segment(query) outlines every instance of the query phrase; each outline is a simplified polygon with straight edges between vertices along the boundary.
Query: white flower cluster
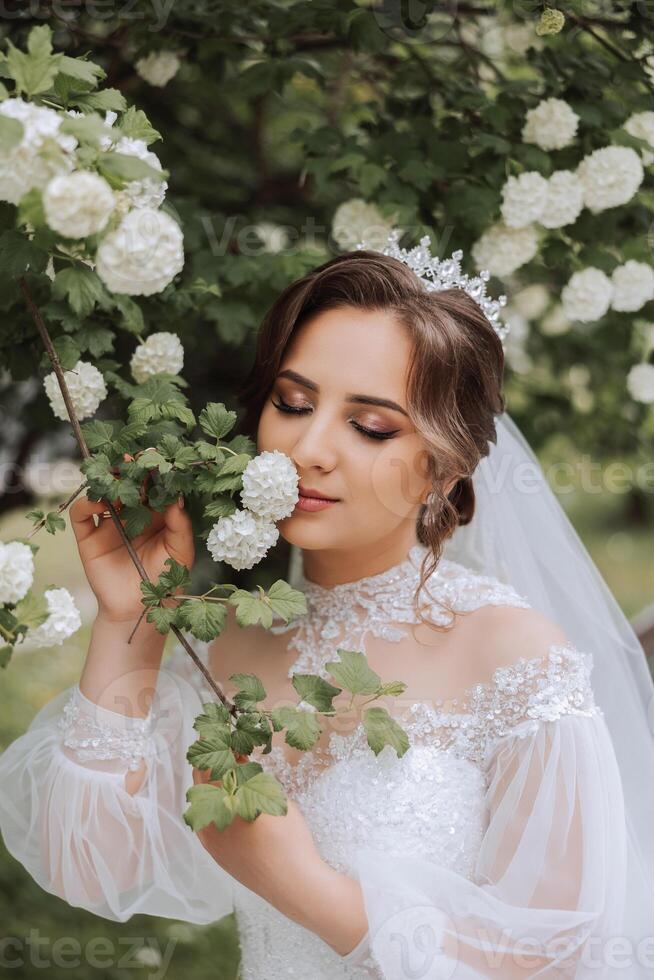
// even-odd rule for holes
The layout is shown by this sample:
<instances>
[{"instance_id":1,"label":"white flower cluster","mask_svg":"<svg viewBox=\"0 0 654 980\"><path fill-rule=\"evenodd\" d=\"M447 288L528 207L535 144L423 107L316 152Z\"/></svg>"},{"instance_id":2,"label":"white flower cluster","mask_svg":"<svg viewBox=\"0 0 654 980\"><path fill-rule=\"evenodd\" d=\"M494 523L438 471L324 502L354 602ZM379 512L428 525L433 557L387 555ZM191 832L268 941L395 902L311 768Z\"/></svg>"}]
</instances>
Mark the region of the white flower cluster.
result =
<instances>
[{"instance_id":1,"label":"white flower cluster","mask_svg":"<svg viewBox=\"0 0 654 980\"><path fill-rule=\"evenodd\" d=\"M577 174L584 188L584 204L593 214L627 203L635 194L644 178L643 165L637 152L629 147L613 145L597 149L585 157L578 166Z\"/></svg>"},{"instance_id":2,"label":"white flower cluster","mask_svg":"<svg viewBox=\"0 0 654 980\"><path fill-rule=\"evenodd\" d=\"M624 125L624 130L631 135L646 142L654 149L654 111L644 111L630 115ZM654 162L654 153L644 147L641 151L641 158L644 165L648 166Z\"/></svg>"},{"instance_id":3,"label":"white flower cluster","mask_svg":"<svg viewBox=\"0 0 654 980\"><path fill-rule=\"evenodd\" d=\"M104 229L108 222L114 207L114 193L106 180L97 173L86 171L77 171L67 175L55 176L47 185L43 194L43 207L46 221L50 228L67 238L84 238L97 233Z\"/></svg>"},{"instance_id":4,"label":"white flower cluster","mask_svg":"<svg viewBox=\"0 0 654 980\"><path fill-rule=\"evenodd\" d=\"M351 199L341 204L337 208L332 221L332 234L339 247L344 250L353 250L359 242L365 240L369 242L372 248L381 250L387 243L387 239L395 224L392 220L384 218L376 206L368 203L361 199Z\"/></svg>"},{"instance_id":5,"label":"white flower cluster","mask_svg":"<svg viewBox=\"0 0 654 980\"><path fill-rule=\"evenodd\" d=\"M497 222L485 231L473 246L470 252L478 270L487 269L491 275L504 276L508 275L533 258L538 251L539 239L538 231L533 224L520 228L511 228L503 222Z\"/></svg>"},{"instance_id":6,"label":"white flower cluster","mask_svg":"<svg viewBox=\"0 0 654 980\"><path fill-rule=\"evenodd\" d=\"M73 598L67 589L62 587L47 590L44 594L48 609L48 618L39 626L31 627L26 631L23 642L33 647L48 647L60 645L81 627L81 617Z\"/></svg>"},{"instance_id":7,"label":"white flower cluster","mask_svg":"<svg viewBox=\"0 0 654 980\"><path fill-rule=\"evenodd\" d=\"M526 172L518 176L509 176L502 190L503 200L501 208L502 217L508 227L523 228L536 221L547 228L560 227L575 221L583 208L584 196L583 184L573 171L561 170L553 173L549 179L534 171Z\"/></svg>"},{"instance_id":8,"label":"white flower cluster","mask_svg":"<svg viewBox=\"0 0 654 980\"><path fill-rule=\"evenodd\" d=\"M101 402L107 395L107 389L102 373L92 364L79 359L73 369L63 373L77 417L82 419L93 415ZM69 419L62 393L54 370L44 378L44 388L50 402L52 410L56 417L65 422Z\"/></svg>"},{"instance_id":9,"label":"white flower cluster","mask_svg":"<svg viewBox=\"0 0 654 980\"><path fill-rule=\"evenodd\" d=\"M6 543L0 542L0 604L14 604L22 600L32 586L34 574L34 563L32 550L28 545L18 541Z\"/></svg>"},{"instance_id":10,"label":"white flower cluster","mask_svg":"<svg viewBox=\"0 0 654 980\"><path fill-rule=\"evenodd\" d=\"M632 312L638 310L647 302L654 299L654 270L650 265L634 260L629 260L622 265L615 268L610 278L600 269L591 267L575 272L563 289L561 297L563 312L568 319L583 322L590 322L598 320L611 308L621 312Z\"/></svg>"},{"instance_id":11,"label":"white flower cluster","mask_svg":"<svg viewBox=\"0 0 654 980\"><path fill-rule=\"evenodd\" d=\"M0 113L5 117L18 120L23 126L23 134L19 143L6 153L0 153L0 199L16 205L25 194L36 188L43 188L54 175L68 172L73 169L75 162L74 152L78 141L72 136L59 132L63 117L53 109L36 105L18 98L8 98L0 103Z\"/></svg>"},{"instance_id":12,"label":"white flower cluster","mask_svg":"<svg viewBox=\"0 0 654 980\"><path fill-rule=\"evenodd\" d=\"M171 50L152 51L147 55L138 59L135 64L136 71L143 79L153 86L164 87L177 73L181 64L179 53Z\"/></svg>"},{"instance_id":13,"label":"white flower cluster","mask_svg":"<svg viewBox=\"0 0 654 980\"><path fill-rule=\"evenodd\" d=\"M627 388L632 398L637 401L648 404L654 403L654 365L647 363L642 363L632 366L627 377Z\"/></svg>"},{"instance_id":14,"label":"white flower cluster","mask_svg":"<svg viewBox=\"0 0 654 980\"><path fill-rule=\"evenodd\" d=\"M150 335L145 342L137 347L130 361L130 369L135 380L138 384L142 384L154 375L164 372L177 375L182 369L184 360L184 349L177 335L169 332L158 332Z\"/></svg>"},{"instance_id":15,"label":"white flower cluster","mask_svg":"<svg viewBox=\"0 0 654 980\"><path fill-rule=\"evenodd\" d=\"M162 291L182 269L184 264L183 235L179 225L165 212L149 208L139 208L130 211L116 229L107 233L100 243L96 256L96 271L107 287L114 292L132 295L149 295Z\"/></svg>"},{"instance_id":16,"label":"white flower cluster","mask_svg":"<svg viewBox=\"0 0 654 980\"><path fill-rule=\"evenodd\" d=\"M576 135L580 116L563 100L555 98L547 98L526 113L522 134L523 142L535 144L545 151L564 148L572 143Z\"/></svg>"},{"instance_id":17,"label":"white flower cluster","mask_svg":"<svg viewBox=\"0 0 654 980\"><path fill-rule=\"evenodd\" d=\"M127 198L130 205L137 208L158 208L163 203L168 186L165 180L152 177L147 177L139 180L130 181L121 193ZM153 151L149 150L144 140L127 137L122 137L113 147L114 152L136 157L142 160L155 169L161 171L163 167L158 157Z\"/></svg>"},{"instance_id":18,"label":"white flower cluster","mask_svg":"<svg viewBox=\"0 0 654 980\"><path fill-rule=\"evenodd\" d=\"M207 547L215 561L224 561L236 569L250 568L261 560L278 540L279 532L273 523L291 515L299 498L297 470L291 460L283 453L276 450L262 452L249 461L242 475L241 499L245 509L238 510L230 516L220 518L212 528L207 538Z\"/></svg>"}]
</instances>

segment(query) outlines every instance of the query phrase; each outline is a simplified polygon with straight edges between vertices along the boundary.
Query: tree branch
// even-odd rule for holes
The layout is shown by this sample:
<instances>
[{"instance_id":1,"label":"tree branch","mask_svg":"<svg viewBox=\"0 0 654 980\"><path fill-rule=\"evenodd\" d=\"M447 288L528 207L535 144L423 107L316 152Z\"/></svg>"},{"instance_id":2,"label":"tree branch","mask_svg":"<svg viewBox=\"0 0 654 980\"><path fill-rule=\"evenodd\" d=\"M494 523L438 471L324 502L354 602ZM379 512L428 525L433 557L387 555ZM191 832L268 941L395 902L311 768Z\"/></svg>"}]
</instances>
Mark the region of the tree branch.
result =
<instances>
[{"instance_id":1,"label":"tree branch","mask_svg":"<svg viewBox=\"0 0 654 980\"><path fill-rule=\"evenodd\" d=\"M29 311L32 316L53 366L73 429L77 443L83 458L90 458L91 454L84 438L71 398L60 361L41 313L35 302L25 278L21 276L19 283ZM229 710L232 715L236 715L236 706L227 698L177 626L172 626L171 630L179 641L220 701ZM142 580L151 584L148 576L121 522L116 509L111 501L104 499L105 503L118 532Z\"/></svg>"}]
</instances>

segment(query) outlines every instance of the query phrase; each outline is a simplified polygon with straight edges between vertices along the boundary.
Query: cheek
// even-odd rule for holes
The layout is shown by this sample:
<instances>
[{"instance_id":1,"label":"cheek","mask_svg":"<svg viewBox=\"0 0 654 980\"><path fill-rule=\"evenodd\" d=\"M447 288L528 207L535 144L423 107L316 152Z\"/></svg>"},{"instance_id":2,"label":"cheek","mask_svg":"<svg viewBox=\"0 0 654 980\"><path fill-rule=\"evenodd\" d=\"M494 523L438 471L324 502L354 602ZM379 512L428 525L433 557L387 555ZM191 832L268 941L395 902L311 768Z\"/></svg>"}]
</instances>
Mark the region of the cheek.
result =
<instances>
[{"instance_id":1,"label":"cheek","mask_svg":"<svg viewBox=\"0 0 654 980\"><path fill-rule=\"evenodd\" d=\"M372 496L376 505L397 517L404 517L420 505L422 496L430 482L428 474L428 455L417 439L404 438L400 440L389 440L388 445L384 446L376 456L370 468L370 483Z\"/></svg>"}]
</instances>

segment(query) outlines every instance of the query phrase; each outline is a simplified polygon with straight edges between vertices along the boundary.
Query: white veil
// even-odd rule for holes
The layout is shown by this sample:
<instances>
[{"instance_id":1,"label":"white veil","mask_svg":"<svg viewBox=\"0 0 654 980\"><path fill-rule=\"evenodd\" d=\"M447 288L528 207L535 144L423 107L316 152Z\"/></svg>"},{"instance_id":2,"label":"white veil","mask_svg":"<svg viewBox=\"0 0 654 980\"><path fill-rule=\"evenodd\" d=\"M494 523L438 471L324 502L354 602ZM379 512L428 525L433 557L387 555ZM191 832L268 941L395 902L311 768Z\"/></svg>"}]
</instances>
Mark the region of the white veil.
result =
<instances>
[{"instance_id":1,"label":"white veil","mask_svg":"<svg viewBox=\"0 0 654 980\"><path fill-rule=\"evenodd\" d=\"M641 644L551 489L535 454L507 412L496 418L497 441L475 471L473 479L477 507L470 525L459 527L444 549L444 556L512 585L528 601L560 626L579 650L592 652L594 664L591 680L596 700L603 711L612 738L624 788L628 844L627 897L623 936L630 939L635 946L654 932L654 683ZM288 581L295 583L301 564L301 550L292 545Z\"/></svg>"}]
</instances>

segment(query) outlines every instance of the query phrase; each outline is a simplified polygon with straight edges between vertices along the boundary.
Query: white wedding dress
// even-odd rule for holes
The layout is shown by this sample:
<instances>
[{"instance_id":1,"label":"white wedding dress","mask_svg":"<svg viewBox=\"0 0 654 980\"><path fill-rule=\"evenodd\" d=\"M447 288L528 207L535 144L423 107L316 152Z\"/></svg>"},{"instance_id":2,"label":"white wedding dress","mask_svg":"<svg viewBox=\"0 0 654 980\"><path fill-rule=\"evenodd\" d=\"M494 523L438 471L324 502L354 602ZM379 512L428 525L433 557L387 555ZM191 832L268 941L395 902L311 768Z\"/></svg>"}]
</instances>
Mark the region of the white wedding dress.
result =
<instances>
[{"instance_id":1,"label":"white wedding dress","mask_svg":"<svg viewBox=\"0 0 654 980\"><path fill-rule=\"evenodd\" d=\"M626 844L621 780L609 733L592 689L593 654L567 643L526 650L520 661L495 670L491 680L469 688L452 711L439 702L409 704L398 716L409 736L410 748L400 759L389 745L375 757L360 725L352 735L331 734L329 748L305 753L294 767L279 744L265 757L257 747L252 755L279 778L304 813L322 857L334 868L360 879L371 931L346 957L237 882L214 863L181 816L192 777L185 751L197 736L191 724L212 692L180 646L161 669L155 705L147 719L132 719L92 704L75 686L51 700L0 757L0 829L9 851L45 890L101 916L122 921L139 912L208 924L234 909L240 935L242 980L355 980L359 978L466 978L646 976L637 970L605 973L602 943L620 933L625 887ZM417 619L411 605L424 548L417 544L403 562L379 574L326 589L299 577L310 607L302 620L273 626L299 654L292 671L321 673L338 648L365 650L367 635L393 645ZM447 622L441 600L458 611L489 605L529 606L511 587L444 557L428 582L431 618ZM127 794L122 779L146 757L149 776L136 794ZM542 951L541 969L522 972L520 954ZM581 951L564 965L555 960L577 948Z\"/></svg>"}]
</instances>

